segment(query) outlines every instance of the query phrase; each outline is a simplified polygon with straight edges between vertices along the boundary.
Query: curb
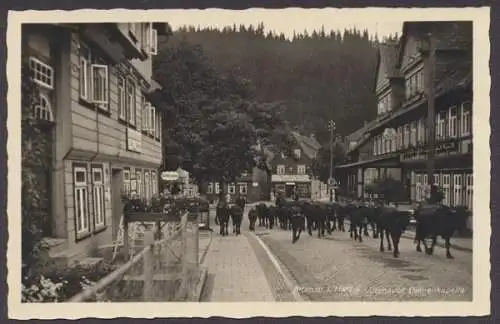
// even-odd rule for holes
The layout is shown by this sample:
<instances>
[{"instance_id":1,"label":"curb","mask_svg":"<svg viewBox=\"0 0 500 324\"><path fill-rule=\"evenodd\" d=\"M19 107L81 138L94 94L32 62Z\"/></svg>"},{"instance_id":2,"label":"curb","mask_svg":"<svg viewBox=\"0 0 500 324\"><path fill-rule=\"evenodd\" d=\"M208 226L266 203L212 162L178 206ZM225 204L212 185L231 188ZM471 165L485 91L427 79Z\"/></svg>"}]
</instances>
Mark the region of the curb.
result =
<instances>
[{"instance_id":1,"label":"curb","mask_svg":"<svg viewBox=\"0 0 500 324\"><path fill-rule=\"evenodd\" d=\"M196 302L200 302L201 300L202 292L205 285L206 280L208 272L206 268L204 267L202 267L200 268L201 272L199 281L197 285L194 293L190 299L190 301Z\"/></svg>"},{"instance_id":2,"label":"curb","mask_svg":"<svg viewBox=\"0 0 500 324\"><path fill-rule=\"evenodd\" d=\"M276 258L267 246L255 233L251 233L252 235L261 246L278 272L282 277L287 287L294 298L296 302L305 301L303 297L301 296L292 282L285 274L279 264Z\"/></svg>"},{"instance_id":3,"label":"curb","mask_svg":"<svg viewBox=\"0 0 500 324\"><path fill-rule=\"evenodd\" d=\"M200 258L199 259L199 263L200 265L203 264L205 258L211 245L213 239L212 232L210 232L210 237L209 242L207 246L203 252Z\"/></svg>"}]
</instances>

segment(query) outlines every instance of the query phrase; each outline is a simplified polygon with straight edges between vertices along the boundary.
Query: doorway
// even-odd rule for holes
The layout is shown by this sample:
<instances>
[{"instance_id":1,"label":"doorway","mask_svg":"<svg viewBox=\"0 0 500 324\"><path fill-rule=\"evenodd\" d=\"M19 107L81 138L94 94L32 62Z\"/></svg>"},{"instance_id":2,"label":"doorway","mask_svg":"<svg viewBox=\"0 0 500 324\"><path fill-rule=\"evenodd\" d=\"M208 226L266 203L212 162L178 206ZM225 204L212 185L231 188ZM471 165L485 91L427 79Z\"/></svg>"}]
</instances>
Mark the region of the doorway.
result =
<instances>
[{"instance_id":1,"label":"doorway","mask_svg":"<svg viewBox=\"0 0 500 324\"><path fill-rule=\"evenodd\" d=\"M111 176L111 187L112 219L112 236L113 240L116 240L120 224L120 222L123 212L123 203L121 197L123 185L123 169L112 169Z\"/></svg>"}]
</instances>

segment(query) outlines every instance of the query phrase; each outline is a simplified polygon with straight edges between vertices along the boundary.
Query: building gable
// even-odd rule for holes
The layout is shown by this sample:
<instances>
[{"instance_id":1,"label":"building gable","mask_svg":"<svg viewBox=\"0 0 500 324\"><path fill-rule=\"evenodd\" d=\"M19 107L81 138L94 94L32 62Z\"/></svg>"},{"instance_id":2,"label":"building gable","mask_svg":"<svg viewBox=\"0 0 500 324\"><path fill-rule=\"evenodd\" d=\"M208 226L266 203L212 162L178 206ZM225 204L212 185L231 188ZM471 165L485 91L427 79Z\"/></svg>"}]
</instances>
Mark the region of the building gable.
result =
<instances>
[{"instance_id":1,"label":"building gable","mask_svg":"<svg viewBox=\"0 0 500 324\"><path fill-rule=\"evenodd\" d=\"M391 43L385 43L379 45L377 56L377 67L375 87L374 91L378 93L384 91L389 85L389 78L395 75L395 65L397 57L397 44Z\"/></svg>"}]
</instances>

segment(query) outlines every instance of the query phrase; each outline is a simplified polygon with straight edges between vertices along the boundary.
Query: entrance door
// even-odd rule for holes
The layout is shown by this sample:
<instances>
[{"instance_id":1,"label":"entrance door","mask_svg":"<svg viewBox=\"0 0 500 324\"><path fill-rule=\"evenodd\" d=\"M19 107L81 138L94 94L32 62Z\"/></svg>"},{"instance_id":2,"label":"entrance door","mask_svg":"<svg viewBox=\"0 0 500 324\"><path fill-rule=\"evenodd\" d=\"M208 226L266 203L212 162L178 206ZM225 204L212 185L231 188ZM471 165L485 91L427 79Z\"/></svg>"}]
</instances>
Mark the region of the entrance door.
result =
<instances>
[{"instance_id":1,"label":"entrance door","mask_svg":"<svg viewBox=\"0 0 500 324\"><path fill-rule=\"evenodd\" d=\"M112 197L111 196L112 208L112 234L113 240L116 240L121 218L123 213L123 203L121 197L123 186L123 170L119 169L112 169L111 187L111 191Z\"/></svg>"}]
</instances>

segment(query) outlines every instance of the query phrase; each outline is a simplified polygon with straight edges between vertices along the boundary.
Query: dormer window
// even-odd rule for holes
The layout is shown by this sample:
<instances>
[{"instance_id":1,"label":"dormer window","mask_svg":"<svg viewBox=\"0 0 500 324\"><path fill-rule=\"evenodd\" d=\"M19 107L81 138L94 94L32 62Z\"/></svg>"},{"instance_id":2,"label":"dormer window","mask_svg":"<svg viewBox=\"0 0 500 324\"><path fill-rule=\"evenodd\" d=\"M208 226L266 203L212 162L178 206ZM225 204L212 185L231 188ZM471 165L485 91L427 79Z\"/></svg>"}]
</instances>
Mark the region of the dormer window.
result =
<instances>
[{"instance_id":1,"label":"dormer window","mask_svg":"<svg viewBox=\"0 0 500 324\"><path fill-rule=\"evenodd\" d=\"M424 82L423 68L419 68L419 69L413 72L408 74L406 78L405 87L406 98L409 99L423 92L424 88Z\"/></svg>"},{"instance_id":2,"label":"dormer window","mask_svg":"<svg viewBox=\"0 0 500 324\"><path fill-rule=\"evenodd\" d=\"M295 149L294 152L295 157L298 159L300 159L301 155L301 150L299 149Z\"/></svg>"}]
</instances>

